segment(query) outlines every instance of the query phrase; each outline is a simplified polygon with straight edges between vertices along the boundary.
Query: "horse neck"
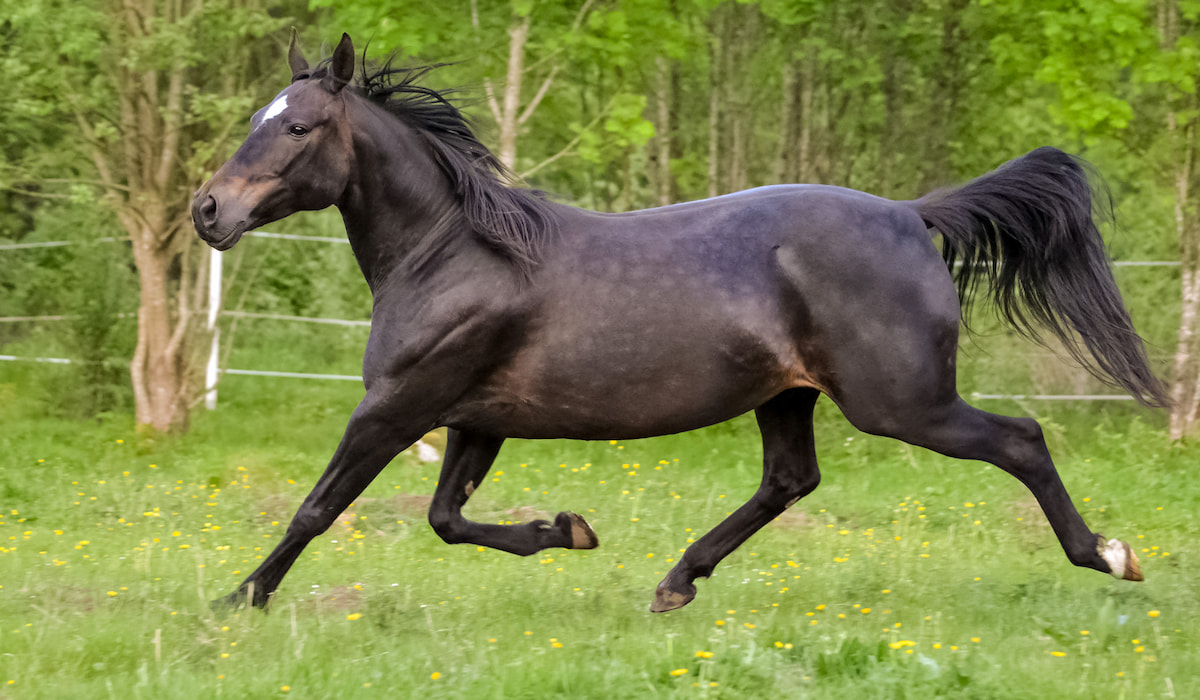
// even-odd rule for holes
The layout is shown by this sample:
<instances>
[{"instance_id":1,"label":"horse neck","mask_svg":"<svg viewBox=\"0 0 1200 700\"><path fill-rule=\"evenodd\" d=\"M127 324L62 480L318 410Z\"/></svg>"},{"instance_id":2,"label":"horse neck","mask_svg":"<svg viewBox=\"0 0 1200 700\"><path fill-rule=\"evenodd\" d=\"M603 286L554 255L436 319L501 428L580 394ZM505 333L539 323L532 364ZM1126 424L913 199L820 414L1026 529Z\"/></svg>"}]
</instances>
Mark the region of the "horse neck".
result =
<instances>
[{"instance_id":1,"label":"horse neck","mask_svg":"<svg viewBox=\"0 0 1200 700\"><path fill-rule=\"evenodd\" d=\"M436 162L422 135L377 107L356 96L348 100L347 113L351 121L355 166L351 181L339 205L353 251L365 278L373 291L400 266L421 266L461 237L462 208L447 176Z\"/></svg>"}]
</instances>

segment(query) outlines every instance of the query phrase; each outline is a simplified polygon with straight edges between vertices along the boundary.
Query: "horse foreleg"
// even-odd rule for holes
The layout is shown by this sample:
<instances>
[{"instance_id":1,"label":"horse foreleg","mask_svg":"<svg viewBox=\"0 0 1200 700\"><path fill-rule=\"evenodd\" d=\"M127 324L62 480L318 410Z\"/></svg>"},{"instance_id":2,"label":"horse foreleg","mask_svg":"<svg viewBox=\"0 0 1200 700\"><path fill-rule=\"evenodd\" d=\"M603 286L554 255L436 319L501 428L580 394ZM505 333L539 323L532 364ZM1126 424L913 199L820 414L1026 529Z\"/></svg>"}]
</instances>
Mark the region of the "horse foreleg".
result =
<instances>
[{"instance_id":1,"label":"horse foreleg","mask_svg":"<svg viewBox=\"0 0 1200 700\"><path fill-rule=\"evenodd\" d=\"M759 489L749 501L692 545L657 588L651 612L664 612L684 606L696 596L695 579L710 576L716 565L752 535L817 486L820 478L815 452L812 420L814 404L820 393L811 389L795 389L780 394L755 410L762 437L764 452L764 471Z\"/></svg>"},{"instance_id":2,"label":"horse foreleg","mask_svg":"<svg viewBox=\"0 0 1200 700\"><path fill-rule=\"evenodd\" d=\"M467 520L462 516L461 509L488 472L503 442L502 438L450 429L448 433L447 448L440 477L429 512L429 522L437 534L449 544L467 543L485 546L520 555L529 555L547 548L589 549L597 547L598 540L592 529L580 515L566 512L559 513L553 524L540 520L514 525L488 525Z\"/></svg>"},{"instance_id":3,"label":"horse foreleg","mask_svg":"<svg viewBox=\"0 0 1200 700\"><path fill-rule=\"evenodd\" d=\"M326 469L295 514L282 540L255 571L231 594L212 603L215 610L238 608L245 604L248 597L254 607L265 608L285 575L308 543L329 528L340 515L394 457L412 444L423 434L423 430L403 430L396 427L404 422L398 421L395 414L368 395L353 414L338 448Z\"/></svg>"}]
</instances>

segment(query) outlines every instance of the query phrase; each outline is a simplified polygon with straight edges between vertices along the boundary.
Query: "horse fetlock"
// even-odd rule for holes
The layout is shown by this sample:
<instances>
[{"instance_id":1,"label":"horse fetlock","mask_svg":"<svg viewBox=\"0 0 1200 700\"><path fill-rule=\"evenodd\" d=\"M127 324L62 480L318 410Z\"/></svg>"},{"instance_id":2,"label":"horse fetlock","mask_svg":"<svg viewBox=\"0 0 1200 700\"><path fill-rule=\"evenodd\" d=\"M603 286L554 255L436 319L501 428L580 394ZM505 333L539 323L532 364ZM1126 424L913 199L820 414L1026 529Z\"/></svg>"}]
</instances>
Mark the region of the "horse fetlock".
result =
<instances>
[{"instance_id":1,"label":"horse fetlock","mask_svg":"<svg viewBox=\"0 0 1200 700\"><path fill-rule=\"evenodd\" d=\"M1109 567L1109 573L1117 579L1133 581L1142 581L1143 577L1137 557L1130 546L1126 543L1115 538L1105 541L1102 536L1098 538L1097 552Z\"/></svg>"},{"instance_id":2,"label":"horse fetlock","mask_svg":"<svg viewBox=\"0 0 1200 700\"><path fill-rule=\"evenodd\" d=\"M266 611L274 595L273 589L252 580L243 583L231 594L211 601L210 608L219 617L235 612L250 603L254 607Z\"/></svg>"}]
</instances>

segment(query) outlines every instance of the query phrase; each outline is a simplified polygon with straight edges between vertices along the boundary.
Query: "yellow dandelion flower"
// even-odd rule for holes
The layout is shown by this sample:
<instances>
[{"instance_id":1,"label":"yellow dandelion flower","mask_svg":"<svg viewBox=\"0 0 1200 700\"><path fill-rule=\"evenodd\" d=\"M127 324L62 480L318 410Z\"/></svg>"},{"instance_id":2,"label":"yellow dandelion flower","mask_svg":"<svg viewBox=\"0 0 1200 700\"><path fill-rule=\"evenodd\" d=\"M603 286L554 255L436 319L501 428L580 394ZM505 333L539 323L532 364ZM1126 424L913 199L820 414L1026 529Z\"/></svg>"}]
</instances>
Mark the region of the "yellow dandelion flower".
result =
<instances>
[{"instance_id":1,"label":"yellow dandelion flower","mask_svg":"<svg viewBox=\"0 0 1200 700\"><path fill-rule=\"evenodd\" d=\"M1151 610L1147 613L1149 617L1154 618L1158 617L1161 614L1159 610Z\"/></svg>"},{"instance_id":2,"label":"yellow dandelion flower","mask_svg":"<svg viewBox=\"0 0 1200 700\"><path fill-rule=\"evenodd\" d=\"M360 613L352 613L347 615L346 619L352 621L360 619L363 615Z\"/></svg>"},{"instance_id":3,"label":"yellow dandelion flower","mask_svg":"<svg viewBox=\"0 0 1200 700\"><path fill-rule=\"evenodd\" d=\"M714 653L710 651L701 650L696 652L695 656L699 658L712 658L714 655Z\"/></svg>"},{"instance_id":4,"label":"yellow dandelion flower","mask_svg":"<svg viewBox=\"0 0 1200 700\"><path fill-rule=\"evenodd\" d=\"M678 668L670 671L670 675L674 677L678 677L687 674L690 670L686 668Z\"/></svg>"},{"instance_id":5,"label":"yellow dandelion flower","mask_svg":"<svg viewBox=\"0 0 1200 700\"><path fill-rule=\"evenodd\" d=\"M437 680L441 678L443 675L439 672L433 672L430 677L433 680Z\"/></svg>"},{"instance_id":6,"label":"yellow dandelion flower","mask_svg":"<svg viewBox=\"0 0 1200 700\"><path fill-rule=\"evenodd\" d=\"M1066 656L1066 652L1060 651L1053 651L1049 652L1052 656L1059 657L1064 657Z\"/></svg>"}]
</instances>

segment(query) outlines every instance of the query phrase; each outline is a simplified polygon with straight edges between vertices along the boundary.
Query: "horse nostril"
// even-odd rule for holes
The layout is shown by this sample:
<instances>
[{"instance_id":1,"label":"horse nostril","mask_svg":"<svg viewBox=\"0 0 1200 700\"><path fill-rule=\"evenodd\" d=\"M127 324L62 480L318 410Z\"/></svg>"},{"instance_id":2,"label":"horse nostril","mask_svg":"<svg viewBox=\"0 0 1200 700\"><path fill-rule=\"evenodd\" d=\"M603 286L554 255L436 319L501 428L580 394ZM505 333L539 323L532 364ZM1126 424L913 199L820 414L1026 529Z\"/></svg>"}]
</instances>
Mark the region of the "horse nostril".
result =
<instances>
[{"instance_id":1,"label":"horse nostril","mask_svg":"<svg viewBox=\"0 0 1200 700\"><path fill-rule=\"evenodd\" d=\"M211 227L217 222L218 208L216 200L213 196L208 195L200 205L197 211L199 215L200 223L207 227Z\"/></svg>"}]
</instances>

